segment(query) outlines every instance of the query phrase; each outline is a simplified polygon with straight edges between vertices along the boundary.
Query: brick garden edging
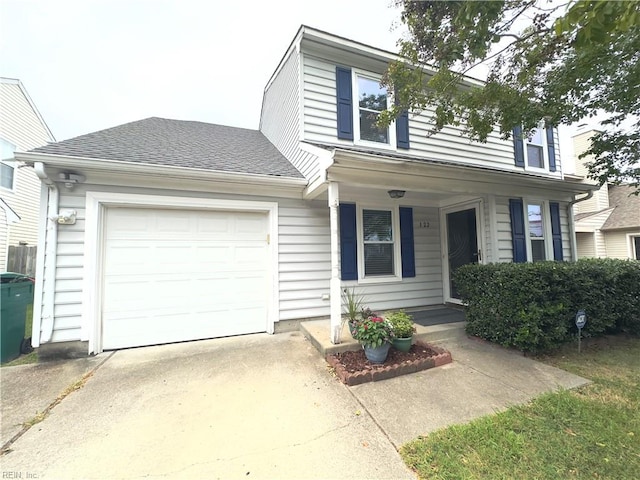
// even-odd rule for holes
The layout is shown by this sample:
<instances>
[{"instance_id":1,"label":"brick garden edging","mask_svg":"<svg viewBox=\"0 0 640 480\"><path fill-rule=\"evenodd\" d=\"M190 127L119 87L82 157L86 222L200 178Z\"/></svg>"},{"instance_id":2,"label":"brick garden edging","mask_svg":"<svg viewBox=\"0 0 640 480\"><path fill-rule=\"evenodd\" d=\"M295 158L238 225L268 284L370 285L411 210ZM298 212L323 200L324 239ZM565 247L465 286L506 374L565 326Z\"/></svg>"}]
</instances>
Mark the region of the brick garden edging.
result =
<instances>
[{"instance_id":1,"label":"brick garden edging","mask_svg":"<svg viewBox=\"0 0 640 480\"><path fill-rule=\"evenodd\" d=\"M333 369L340 380L348 386L352 386L368 382L383 380L436 367L453 362L450 352L443 348L424 342L418 341L414 344L434 350L438 354L425 358L404 361L400 363L392 364L371 365L370 370L350 373L345 368L336 355L327 355L326 360Z\"/></svg>"}]
</instances>

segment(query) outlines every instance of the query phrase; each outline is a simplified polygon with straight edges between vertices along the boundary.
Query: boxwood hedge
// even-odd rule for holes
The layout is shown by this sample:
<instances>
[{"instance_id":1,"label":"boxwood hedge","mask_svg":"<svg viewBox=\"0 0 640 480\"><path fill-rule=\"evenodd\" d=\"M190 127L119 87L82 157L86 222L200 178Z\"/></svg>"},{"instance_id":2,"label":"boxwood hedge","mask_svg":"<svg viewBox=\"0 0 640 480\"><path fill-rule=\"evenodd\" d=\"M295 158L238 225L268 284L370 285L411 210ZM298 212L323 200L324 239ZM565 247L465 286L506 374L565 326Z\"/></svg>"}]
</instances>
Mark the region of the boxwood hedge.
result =
<instances>
[{"instance_id":1,"label":"boxwood hedge","mask_svg":"<svg viewBox=\"0 0 640 480\"><path fill-rule=\"evenodd\" d=\"M467 305L467 332L471 334L505 346L517 348L525 352L537 352L551 349L575 337L577 330L575 326L575 314L580 308L586 311L587 323L582 332L586 337L621 332L640 335L640 262L629 260L601 259L583 259L575 262L504 263L481 265L467 265L455 270L454 279L462 299Z\"/></svg>"}]
</instances>

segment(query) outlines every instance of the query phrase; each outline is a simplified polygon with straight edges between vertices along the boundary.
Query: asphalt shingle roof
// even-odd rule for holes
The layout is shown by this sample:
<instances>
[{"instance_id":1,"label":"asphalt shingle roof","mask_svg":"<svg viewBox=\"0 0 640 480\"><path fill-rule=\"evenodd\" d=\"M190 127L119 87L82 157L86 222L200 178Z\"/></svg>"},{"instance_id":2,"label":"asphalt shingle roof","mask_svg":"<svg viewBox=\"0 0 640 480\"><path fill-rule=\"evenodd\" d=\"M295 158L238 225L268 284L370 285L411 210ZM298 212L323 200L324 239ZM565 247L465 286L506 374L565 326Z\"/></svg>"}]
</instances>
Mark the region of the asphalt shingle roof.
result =
<instances>
[{"instance_id":1,"label":"asphalt shingle roof","mask_svg":"<svg viewBox=\"0 0 640 480\"><path fill-rule=\"evenodd\" d=\"M303 178L302 174L290 163L260 131L192 121L183 121L152 117L36 148L32 152L48 154L120 161L127 162L241 173Z\"/></svg>"},{"instance_id":2,"label":"asphalt shingle roof","mask_svg":"<svg viewBox=\"0 0 640 480\"><path fill-rule=\"evenodd\" d=\"M640 196L631 194L635 189L628 185L617 185L609 187L608 193L610 206L614 206L614 209L604 224L601 230L609 230L627 228L636 228L640 227Z\"/></svg>"}]
</instances>

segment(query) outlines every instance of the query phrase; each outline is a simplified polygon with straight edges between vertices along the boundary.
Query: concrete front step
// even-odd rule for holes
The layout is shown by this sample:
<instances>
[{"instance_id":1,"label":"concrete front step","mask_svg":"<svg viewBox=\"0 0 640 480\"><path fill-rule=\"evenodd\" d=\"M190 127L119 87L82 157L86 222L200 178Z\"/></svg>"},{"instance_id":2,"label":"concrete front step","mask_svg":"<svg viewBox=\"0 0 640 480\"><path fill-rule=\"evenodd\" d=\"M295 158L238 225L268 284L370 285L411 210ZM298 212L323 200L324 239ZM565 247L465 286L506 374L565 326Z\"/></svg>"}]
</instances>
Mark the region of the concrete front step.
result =
<instances>
[{"instance_id":1,"label":"concrete front step","mask_svg":"<svg viewBox=\"0 0 640 480\"><path fill-rule=\"evenodd\" d=\"M330 342L330 319L321 320L306 321L300 323L300 330L303 334L323 356L348 351L356 351L362 348L360 344L352 338L347 325L344 326L341 337L342 343L335 345ZM465 335L464 327L467 322L458 322L445 324L429 326L423 326L416 324L416 332L413 337L414 342L418 340L429 343L436 343L460 337Z\"/></svg>"}]
</instances>

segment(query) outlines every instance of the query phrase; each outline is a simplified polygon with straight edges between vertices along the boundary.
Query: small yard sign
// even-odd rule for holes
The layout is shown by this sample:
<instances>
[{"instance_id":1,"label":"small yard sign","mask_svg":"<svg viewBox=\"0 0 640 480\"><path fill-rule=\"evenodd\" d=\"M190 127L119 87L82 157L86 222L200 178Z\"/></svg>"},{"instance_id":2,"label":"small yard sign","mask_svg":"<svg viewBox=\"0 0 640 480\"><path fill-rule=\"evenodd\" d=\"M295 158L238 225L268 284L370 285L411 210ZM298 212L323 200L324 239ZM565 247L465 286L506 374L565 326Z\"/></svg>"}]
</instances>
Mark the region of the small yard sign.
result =
<instances>
[{"instance_id":1,"label":"small yard sign","mask_svg":"<svg viewBox=\"0 0 640 480\"><path fill-rule=\"evenodd\" d=\"M586 322L586 314L584 310L579 310L576 315L575 320L576 327L578 328L578 343L579 353L581 350L581 331L584 326L585 326Z\"/></svg>"}]
</instances>

